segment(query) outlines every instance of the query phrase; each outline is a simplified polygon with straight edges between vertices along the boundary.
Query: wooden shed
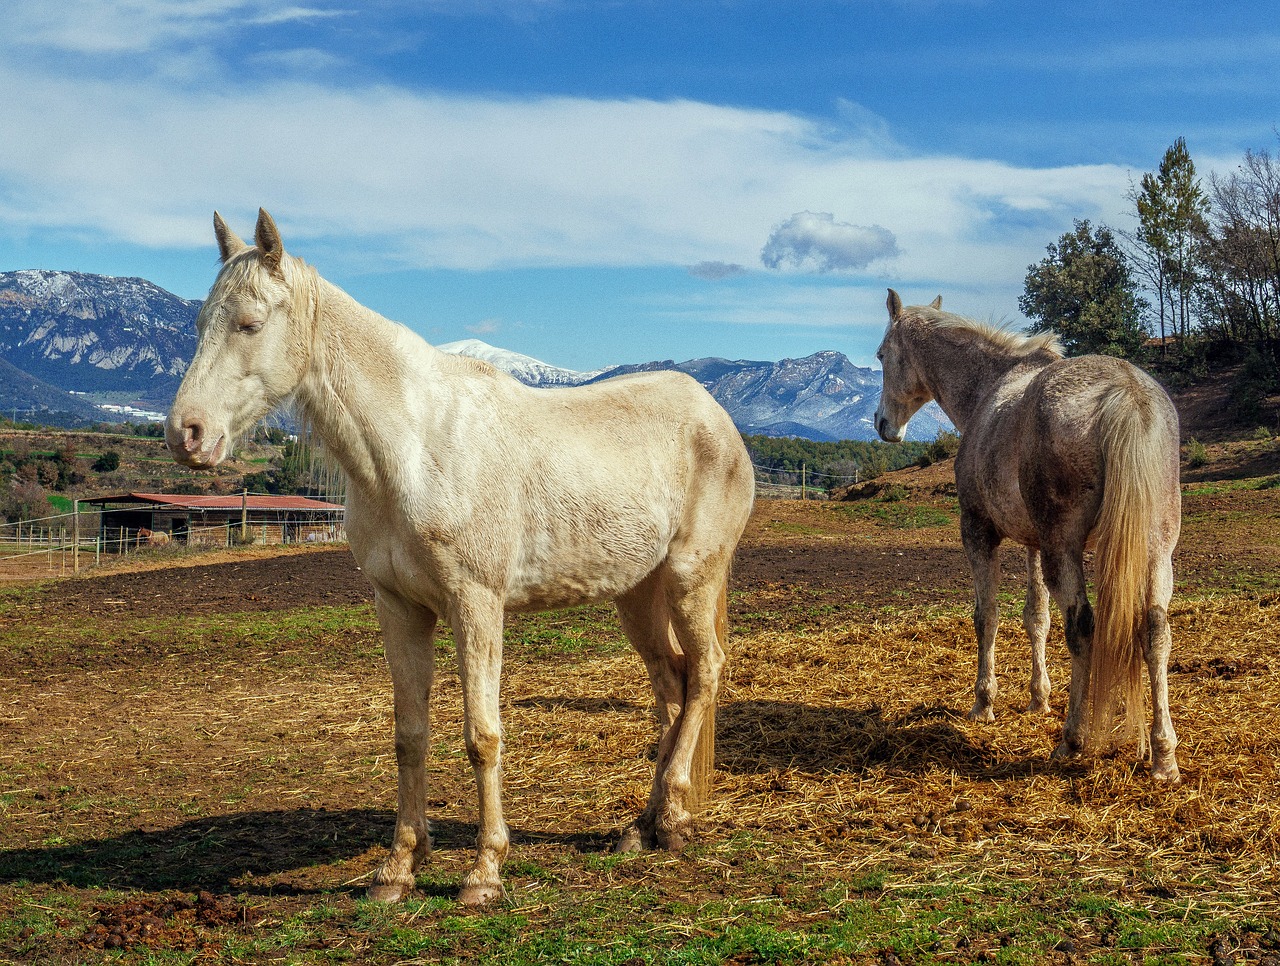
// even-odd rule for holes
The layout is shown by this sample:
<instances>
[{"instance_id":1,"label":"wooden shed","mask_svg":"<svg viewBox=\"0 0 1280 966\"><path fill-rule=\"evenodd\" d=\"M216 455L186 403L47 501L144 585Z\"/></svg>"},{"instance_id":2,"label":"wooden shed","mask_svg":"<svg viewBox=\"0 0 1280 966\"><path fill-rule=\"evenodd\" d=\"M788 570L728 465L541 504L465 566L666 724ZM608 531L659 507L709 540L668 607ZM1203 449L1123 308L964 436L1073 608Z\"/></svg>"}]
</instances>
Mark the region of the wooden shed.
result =
<instances>
[{"instance_id":1,"label":"wooden shed","mask_svg":"<svg viewBox=\"0 0 1280 966\"><path fill-rule=\"evenodd\" d=\"M343 506L306 497L245 494L233 495L193 495L132 492L79 501L82 507L95 506L100 514L99 529L103 548L126 549L145 541L143 530L166 535L172 540L192 545L228 545L239 542L270 544L304 542L327 542L345 539Z\"/></svg>"}]
</instances>

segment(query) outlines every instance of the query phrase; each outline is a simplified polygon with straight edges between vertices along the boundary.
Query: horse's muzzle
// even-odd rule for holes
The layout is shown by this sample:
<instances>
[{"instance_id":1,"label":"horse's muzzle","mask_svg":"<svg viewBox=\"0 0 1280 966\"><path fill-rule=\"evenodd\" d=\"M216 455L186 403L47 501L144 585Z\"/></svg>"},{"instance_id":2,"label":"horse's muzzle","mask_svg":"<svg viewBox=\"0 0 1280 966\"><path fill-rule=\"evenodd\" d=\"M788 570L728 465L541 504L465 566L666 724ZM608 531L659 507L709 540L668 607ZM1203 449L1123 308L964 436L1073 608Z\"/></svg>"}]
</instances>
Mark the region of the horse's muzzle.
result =
<instances>
[{"instance_id":1,"label":"horse's muzzle","mask_svg":"<svg viewBox=\"0 0 1280 966\"><path fill-rule=\"evenodd\" d=\"M896 443L902 442L904 435L904 427L895 426L890 424L887 418L877 414L875 419L877 433L883 441Z\"/></svg>"},{"instance_id":2,"label":"horse's muzzle","mask_svg":"<svg viewBox=\"0 0 1280 966\"><path fill-rule=\"evenodd\" d=\"M166 443L176 461L192 467L212 467L220 463L226 455L225 435L220 434L210 439L205 421L199 417L186 417L179 420L171 416L166 425Z\"/></svg>"}]
</instances>

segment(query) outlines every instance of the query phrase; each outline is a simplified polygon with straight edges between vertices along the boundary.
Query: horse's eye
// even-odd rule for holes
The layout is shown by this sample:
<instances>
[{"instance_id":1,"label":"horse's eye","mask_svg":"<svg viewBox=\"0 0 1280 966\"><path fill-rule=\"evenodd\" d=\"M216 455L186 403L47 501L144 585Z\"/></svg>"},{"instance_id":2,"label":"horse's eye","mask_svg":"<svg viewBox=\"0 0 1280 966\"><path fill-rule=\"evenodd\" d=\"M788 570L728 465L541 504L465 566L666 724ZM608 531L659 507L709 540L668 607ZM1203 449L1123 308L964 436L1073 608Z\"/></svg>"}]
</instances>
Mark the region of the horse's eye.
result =
<instances>
[{"instance_id":1,"label":"horse's eye","mask_svg":"<svg viewBox=\"0 0 1280 966\"><path fill-rule=\"evenodd\" d=\"M246 333L255 333L261 329L263 325L263 321L256 319L249 319L245 320L241 320L238 324L239 331Z\"/></svg>"}]
</instances>

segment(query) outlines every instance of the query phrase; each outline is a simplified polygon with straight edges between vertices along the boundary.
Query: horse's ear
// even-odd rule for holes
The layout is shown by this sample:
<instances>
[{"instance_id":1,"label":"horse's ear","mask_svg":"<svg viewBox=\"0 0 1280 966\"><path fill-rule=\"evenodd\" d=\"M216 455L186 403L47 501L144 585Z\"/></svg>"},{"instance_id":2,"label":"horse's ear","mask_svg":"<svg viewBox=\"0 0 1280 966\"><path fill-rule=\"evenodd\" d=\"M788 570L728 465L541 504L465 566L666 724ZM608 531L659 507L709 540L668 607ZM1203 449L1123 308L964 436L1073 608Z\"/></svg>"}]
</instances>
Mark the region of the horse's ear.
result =
<instances>
[{"instance_id":1,"label":"horse's ear","mask_svg":"<svg viewBox=\"0 0 1280 966\"><path fill-rule=\"evenodd\" d=\"M942 298L940 294L930 303L930 307L935 310L941 310L942 302Z\"/></svg>"},{"instance_id":2,"label":"horse's ear","mask_svg":"<svg viewBox=\"0 0 1280 966\"><path fill-rule=\"evenodd\" d=\"M279 267L284 251L279 232L272 218L265 209L260 208L255 230L255 243L259 251L261 259L273 271Z\"/></svg>"},{"instance_id":3,"label":"horse's ear","mask_svg":"<svg viewBox=\"0 0 1280 966\"><path fill-rule=\"evenodd\" d=\"M218 212L214 211L214 229L220 253L220 258L223 263L248 246L235 233L230 230Z\"/></svg>"},{"instance_id":4,"label":"horse's ear","mask_svg":"<svg viewBox=\"0 0 1280 966\"><path fill-rule=\"evenodd\" d=\"M889 289L886 303L890 319L892 321L898 318L902 312L902 303L898 294L894 289Z\"/></svg>"}]
</instances>

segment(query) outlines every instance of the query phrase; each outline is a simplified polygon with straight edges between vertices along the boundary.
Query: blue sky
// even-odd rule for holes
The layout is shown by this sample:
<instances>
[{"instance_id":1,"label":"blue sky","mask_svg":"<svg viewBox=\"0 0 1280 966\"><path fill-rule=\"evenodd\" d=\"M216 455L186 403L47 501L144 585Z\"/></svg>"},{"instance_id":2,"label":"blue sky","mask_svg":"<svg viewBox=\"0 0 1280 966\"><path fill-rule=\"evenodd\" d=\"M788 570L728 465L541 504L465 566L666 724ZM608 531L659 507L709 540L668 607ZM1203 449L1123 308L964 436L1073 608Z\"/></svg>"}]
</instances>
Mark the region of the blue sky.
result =
<instances>
[{"instance_id":1,"label":"blue sky","mask_svg":"<svg viewBox=\"0 0 1280 966\"><path fill-rule=\"evenodd\" d=\"M50 268L146 277L184 297L202 298L214 278L213 209L247 237L260 204L275 215L287 247L366 304L438 343L474 337L569 368L705 356L773 360L833 348L868 366L883 328L885 287L985 320L1020 321L1016 304L1027 268L1078 217L1128 227L1127 189L1182 135L1203 175L1232 168L1248 149L1276 151L1280 108L1280 33L1272 2L1036 3L971 0L393 0L275 3L258 0L7 0L0 52L0 269Z\"/></svg>"}]
</instances>

